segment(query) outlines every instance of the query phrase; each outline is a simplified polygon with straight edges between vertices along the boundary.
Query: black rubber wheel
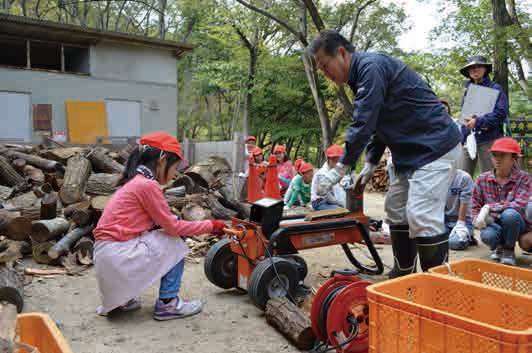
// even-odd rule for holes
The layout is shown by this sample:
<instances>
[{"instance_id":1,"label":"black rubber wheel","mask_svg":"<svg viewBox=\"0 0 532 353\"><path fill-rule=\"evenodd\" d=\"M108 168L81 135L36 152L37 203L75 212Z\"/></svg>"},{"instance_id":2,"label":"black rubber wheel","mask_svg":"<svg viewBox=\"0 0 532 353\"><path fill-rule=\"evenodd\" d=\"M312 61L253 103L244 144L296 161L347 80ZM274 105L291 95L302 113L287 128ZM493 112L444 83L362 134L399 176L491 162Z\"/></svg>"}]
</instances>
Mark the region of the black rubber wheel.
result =
<instances>
[{"instance_id":1,"label":"black rubber wheel","mask_svg":"<svg viewBox=\"0 0 532 353\"><path fill-rule=\"evenodd\" d=\"M284 257L285 258L294 262L295 262L299 275L299 282L303 282L306 277L308 273L308 266L305 260L301 256L297 255L289 255Z\"/></svg>"},{"instance_id":2,"label":"black rubber wheel","mask_svg":"<svg viewBox=\"0 0 532 353\"><path fill-rule=\"evenodd\" d=\"M226 289L236 287L237 283L237 255L230 250L230 239L221 239L213 245L211 247L206 254L204 262L204 271L206 276L210 282L219 287Z\"/></svg>"},{"instance_id":3,"label":"black rubber wheel","mask_svg":"<svg viewBox=\"0 0 532 353\"><path fill-rule=\"evenodd\" d=\"M277 297L283 297L294 298L300 276L296 264L290 260L279 257L270 257L258 263L250 276L248 292L252 301L259 309L264 310L267 302L270 298Z\"/></svg>"}]
</instances>

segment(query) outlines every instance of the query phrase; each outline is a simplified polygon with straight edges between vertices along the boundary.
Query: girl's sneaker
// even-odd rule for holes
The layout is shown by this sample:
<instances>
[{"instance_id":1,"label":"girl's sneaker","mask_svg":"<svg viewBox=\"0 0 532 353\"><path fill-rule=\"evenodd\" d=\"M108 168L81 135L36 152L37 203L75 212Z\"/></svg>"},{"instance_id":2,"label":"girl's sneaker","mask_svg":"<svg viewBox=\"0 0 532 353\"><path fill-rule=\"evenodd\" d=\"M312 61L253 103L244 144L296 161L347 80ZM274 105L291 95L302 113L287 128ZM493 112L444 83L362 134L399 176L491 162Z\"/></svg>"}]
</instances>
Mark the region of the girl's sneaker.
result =
<instances>
[{"instance_id":1,"label":"girl's sneaker","mask_svg":"<svg viewBox=\"0 0 532 353\"><path fill-rule=\"evenodd\" d=\"M137 310L141 308L141 301L139 297L135 297L131 299L128 302L119 308L123 311L130 311Z\"/></svg>"},{"instance_id":2,"label":"girl's sneaker","mask_svg":"<svg viewBox=\"0 0 532 353\"><path fill-rule=\"evenodd\" d=\"M153 317L155 320L162 321L175 319L188 317L199 313L202 309L202 304L200 300L184 300L177 297L166 304L160 299L156 301L154 313Z\"/></svg>"}]
</instances>

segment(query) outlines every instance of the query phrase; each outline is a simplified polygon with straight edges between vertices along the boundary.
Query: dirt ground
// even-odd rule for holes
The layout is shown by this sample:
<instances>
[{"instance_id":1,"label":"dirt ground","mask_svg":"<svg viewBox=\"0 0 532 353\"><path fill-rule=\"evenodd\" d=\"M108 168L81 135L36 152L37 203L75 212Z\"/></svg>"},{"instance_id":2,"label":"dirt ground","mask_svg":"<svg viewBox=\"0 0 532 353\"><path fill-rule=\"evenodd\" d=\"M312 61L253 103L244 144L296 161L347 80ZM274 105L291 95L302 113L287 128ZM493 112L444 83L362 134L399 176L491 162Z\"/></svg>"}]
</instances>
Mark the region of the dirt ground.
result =
<instances>
[{"instance_id":1,"label":"dirt ground","mask_svg":"<svg viewBox=\"0 0 532 353\"><path fill-rule=\"evenodd\" d=\"M203 274L203 258L199 264L187 263L181 293L186 297L201 297L205 303L203 312L197 316L180 320L159 322L152 319L153 304L157 294L158 286L154 286L142 294L143 306L139 311L122 314L108 318L96 316L95 309L99 303L94 273L92 269L79 276L58 276L51 278L30 278L25 288L25 312L44 312L49 314L56 322L72 348L73 353L111 353L214 352L266 353L273 352L300 352L264 320L263 314L252 304L247 295L236 290L223 290L212 285ZM304 251L302 255L310 266L306 284L317 287L333 269L351 267L339 246ZM365 213L371 217L381 219L383 215L383 194L373 193L365 195ZM451 252L451 261L465 257L486 258L487 248L481 245L465 252ZM388 270L393 263L390 245L377 245L378 249ZM531 268L532 256L520 255L519 260L522 265ZM363 249L354 249L355 257L364 261L369 254ZM367 276L370 281L384 280L384 276Z\"/></svg>"}]
</instances>

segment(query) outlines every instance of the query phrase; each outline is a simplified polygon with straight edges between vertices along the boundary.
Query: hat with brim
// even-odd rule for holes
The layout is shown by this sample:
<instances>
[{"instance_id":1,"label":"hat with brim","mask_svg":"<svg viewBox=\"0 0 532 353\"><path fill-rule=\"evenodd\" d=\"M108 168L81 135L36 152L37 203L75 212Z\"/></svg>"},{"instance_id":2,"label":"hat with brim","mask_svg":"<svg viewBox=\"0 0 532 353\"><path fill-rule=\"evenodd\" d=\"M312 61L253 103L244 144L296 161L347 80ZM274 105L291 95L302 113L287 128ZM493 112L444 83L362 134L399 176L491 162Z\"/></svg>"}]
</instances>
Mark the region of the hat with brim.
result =
<instances>
[{"instance_id":1,"label":"hat with brim","mask_svg":"<svg viewBox=\"0 0 532 353\"><path fill-rule=\"evenodd\" d=\"M460 69L460 73L465 76L465 77L470 78L468 72L471 67L477 65L481 65L485 67L486 67L486 72L485 76L492 72L492 64L487 62L486 58L482 56L473 56L469 58L468 59L467 64L463 67Z\"/></svg>"}]
</instances>

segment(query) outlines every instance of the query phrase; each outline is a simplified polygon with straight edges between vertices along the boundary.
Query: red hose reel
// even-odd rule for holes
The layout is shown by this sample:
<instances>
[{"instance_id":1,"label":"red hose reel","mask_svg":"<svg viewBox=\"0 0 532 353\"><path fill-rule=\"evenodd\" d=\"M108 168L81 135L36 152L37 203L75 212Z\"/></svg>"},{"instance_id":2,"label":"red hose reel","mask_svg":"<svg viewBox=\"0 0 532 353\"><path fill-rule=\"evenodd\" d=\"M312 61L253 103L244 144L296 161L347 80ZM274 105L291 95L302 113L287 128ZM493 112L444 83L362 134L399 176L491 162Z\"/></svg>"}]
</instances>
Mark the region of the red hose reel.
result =
<instances>
[{"instance_id":1,"label":"red hose reel","mask_svg":"<svg viewBox=\"0 0 532 353\"><path fill-rule=\"evenodd\" d=\"M319 288L313 300L310 313L311 324L314 333L320 342L322 342L320 346L315 348L314 352L329 352L333 351L349 353L367 353L369 342L369 309L366 292L366 287L372 284L357 277L355 272L348 270L337 270L332 273L330 278Z\"/></svg>"}]
</instances>

